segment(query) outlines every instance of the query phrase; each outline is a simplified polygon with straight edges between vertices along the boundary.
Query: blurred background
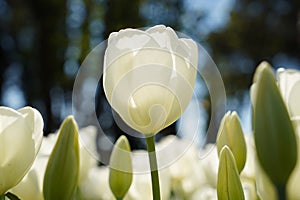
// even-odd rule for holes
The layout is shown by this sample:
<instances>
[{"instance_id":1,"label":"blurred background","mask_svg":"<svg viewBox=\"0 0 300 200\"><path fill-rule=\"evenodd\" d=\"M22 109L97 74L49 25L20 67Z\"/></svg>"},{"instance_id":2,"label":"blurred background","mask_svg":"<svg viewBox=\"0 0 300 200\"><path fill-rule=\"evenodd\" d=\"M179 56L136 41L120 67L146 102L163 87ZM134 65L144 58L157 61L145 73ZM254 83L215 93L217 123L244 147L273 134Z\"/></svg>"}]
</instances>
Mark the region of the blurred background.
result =
<instances>
[{"instance_id":1,"label":"blurred background","mask_svg":"<svg viewBox=\"0 0 300 200\"><path fill-rule=\"evenodd\" d=\"M166 1L156 0L45 0L41 1L27 0L0 0L0 105L5 105L16 109L28 105L35 107L42 113L45 123L45 130L46 135L58 129L61 122L67 115L72 113L72 90L75 78L81 63L86 56L94 47L107 38L110 32L130 27L137 28L163 24L188 35L204 46L217 65L225 83L227 99L227 109L236 109L241 116L245 130L250 132L250 107L248 91L252 81L252 76L257 65L263 60L267 60L275 67L300 68L300 0L219 0L215 1L199 0L170 0ZM105 131L115 136L121 134L121 130L117 127L112 119L111 109L107 103L100 88L98 94L97 113ZM209 118L209 93L203 96L202 105L207 111L207 122ZM176 131L174 125L164 130L165 134L170 134Z\"/></svg>"}]
</instances>

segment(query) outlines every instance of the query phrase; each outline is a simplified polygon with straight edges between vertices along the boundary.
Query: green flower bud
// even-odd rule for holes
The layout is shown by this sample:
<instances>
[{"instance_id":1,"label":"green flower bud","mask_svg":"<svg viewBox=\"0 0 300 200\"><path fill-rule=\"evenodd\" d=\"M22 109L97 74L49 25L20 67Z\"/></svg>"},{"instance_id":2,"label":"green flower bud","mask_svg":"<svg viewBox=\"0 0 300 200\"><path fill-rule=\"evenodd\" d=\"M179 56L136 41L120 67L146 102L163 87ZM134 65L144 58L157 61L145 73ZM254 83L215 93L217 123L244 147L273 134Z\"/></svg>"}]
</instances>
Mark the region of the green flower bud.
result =
<instances>
[{"instance_id":1,"label":"green flower bud","mask_svg":"<svg viewBox=\"0 0 300 200\"><path fill-rule=\"evenodd\" d=\"M220 160L218 172L217 192L218 198L220 200L245 200L242 185L240 180L239 175L235 161L235 159L230 149L226 144L222 149L220 153Z\"/></svg>"},{"instance_id":2,"label":"green flower bud","mask_svg":"<svg viewBox=\"0 0 300 200\"><path fill-rule=\"evenodd\" d=\"M76 122L72 116L68 116L62 124L58 134L59 134L57 141L53 150L50 156L47 166L44 178L43 191L45 200L52 200L56 199L63 200L68 200L72 199L75 194L77 186L78 181L79 167L79 151L78 132L78 128Z\"/></svg>"},{"instance_id":3,"label":"green flower bud","mask_svg":"<svg viewBox=\"0 0 300 200\"><path fill-rule=\"evenodd\" d=\"M297 149L296 138L292 123L285 104L279 90L273 73L270 65L266 62L262 62L258 67L255 73L253 83L251 90L251 94L253 109L253 128L258 159L262 167L275 185L284 186L295 166L297 158Z\"/></svg>"},{"instance_id":4,"label":"green flower bud","mask_svg":"<svg viewBox=\"0 0 300 200\"><path fill-rule=\"evenodd\" d=\"M220 152L222 148L226 145L229 147L233 154L235 158L237 166L239 173L243 170L246 160L246 156L247 152L246 144L242 128L240 122L239 118L236 112L232 112L232 114L230 111L225 114L223 118L218 132L217 141L216 140L218 153L220 156Z\"/></svg>"},{"instance_id":5,"label":"green flower bud","mask_svg":"<svg viewBox=\"0 0 300 200\"><path fill-rule=\"evenodd\" d=\"M126 137L125 136L121 136L117 141L113 149L110 159L110 165L109 184L112 192L117 199L121 199L125 196L131 185L132 181L132 164L130 152L130 146L128 141Z\"/></svg>"}]
</instances>

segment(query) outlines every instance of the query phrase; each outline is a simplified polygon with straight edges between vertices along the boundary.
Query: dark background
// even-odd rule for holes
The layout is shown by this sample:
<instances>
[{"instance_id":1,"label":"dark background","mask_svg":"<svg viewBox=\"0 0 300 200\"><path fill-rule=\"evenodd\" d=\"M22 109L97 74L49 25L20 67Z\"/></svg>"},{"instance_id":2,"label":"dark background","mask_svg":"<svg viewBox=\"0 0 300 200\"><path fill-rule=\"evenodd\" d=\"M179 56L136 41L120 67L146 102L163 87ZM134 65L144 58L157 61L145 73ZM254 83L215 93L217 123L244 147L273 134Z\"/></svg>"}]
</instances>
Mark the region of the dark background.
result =
<instances>
[{"instance_id":1,"label":"dark background","mask_svg":"<svg viewBox=\"0 0 300 200\"><path fill-rule=\"evenodd\" d=\"M45 123L45 134L55 131L66 116L72 113L72 90L75 77L82 61L92 48L108 37L110 32L129 27L136 28L163 24L192 37L204 46L217 64L224 81L228 98L228 109L239 109L252 82L252 76L257 64L263 60L267 60L276 67L300 68L300 0L242 0L238 1L231 0L213 1L209 2L205 0L170 0L166 1L156 0L12 0L0 0L0 105L10 106L16 109L29 104L42 112ZM100 91L98 96L100 96L97 111L99 116L106 125L106 130L116 135L120 134L120 130L111 121L111 112ZM174 132L174 125L164 132L170 133Z\"/></svg>"}]
</instances>

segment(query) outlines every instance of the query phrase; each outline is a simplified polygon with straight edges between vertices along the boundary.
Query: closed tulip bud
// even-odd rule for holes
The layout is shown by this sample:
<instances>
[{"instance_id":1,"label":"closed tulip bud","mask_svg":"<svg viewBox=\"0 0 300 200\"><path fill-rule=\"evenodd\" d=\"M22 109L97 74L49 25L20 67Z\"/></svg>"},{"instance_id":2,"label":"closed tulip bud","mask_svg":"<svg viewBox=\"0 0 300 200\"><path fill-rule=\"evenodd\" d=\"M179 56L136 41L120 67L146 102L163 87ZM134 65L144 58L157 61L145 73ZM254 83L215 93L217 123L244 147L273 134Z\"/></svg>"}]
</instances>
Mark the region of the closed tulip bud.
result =
<instances>
[{"instance_id":1,"label":"closed tulip bud","mask_svg":"<svg viewBox=\"0 0 300 200\"><path fill-rule=\"evenodd\" d=\"M117 199L123 199L130 187L132 182L132 164L130 152L130 146L128 141L126 137L125 136L121 136L117 141L113 149L110 159L110 165L109 184L112 192Z\"/></svg>"},{"instance_id":2,"label":"closed tulip bud","mask_svg":"<svg viewBox=\"0 0 300 200\"><path fill-rule=\"evenodd\" d=\"M39 150L42 141L43 135L43 120L41 114L37 110L30 107L25 107L19 110L14 110L10 108L0 106L0 197L4 195L8 190L18 184L22 179L28 171L33 163Z\"/></svg>"},{"instance_id":3,"label":"closed tulip bud","mask_svg":"<svg viewBox=\"0 0 300 200\"><path fill-rule=\"evenodd\" d=\"M45 174L44 181L43 189L44 195L45 200L52 200L56 199L63 200L68 200L72 199L76 191L77 186L78 182L79 172L79 151L78 132L78 128L76 123L73 117L69 115L65 120L61 126L58 134L59 134L57 141L51 154L48 162Z\"/></svg>"},{"instance_id":4,"label":"closed tulip bud","mask_svg":"<svg viewBox=\"0 0 300 200\"><path fill-rule=\"evenodd\" d=\"M297 147L295 133L288 111L278 88L275 78L270 65L266 62L262 62L258 67L255 73L254 78L253 85L251 89L251 94L253 109L253 128L258 159L262 167L275 185L282 187L284 187L289 177L295 166L297 158Z\"/></svg>"},{"instance_id":5,"label":"closed tulip bud","mask_svg":"<svg viewBox=\"0 0 300 200\"><path fill-rule=\"evenodd\" d=\"M232 112L232 114L229 110L224 116L221 122L221 124L219 129L216 143L217 143L218 154L220 155L220 152L222 148L226 145L229 147L233 154L235 158L237 166L239 173L243 170L246 160L246 156L247 152L246 144L242 128L240 122L239 118L236 112Z\"/></svg>"},{"instance_id":6,"label":"closed tulip bud","mask_svg":"<svg viewBox=\"0 0 300 200\"><path fill-rule=\"evenodd\" d=\"M225 145L222 149L220 153L220 160L218 172L217 192L218 198L220 200L241 200L245 199L242 186L234 157L229 147Z\"/></svg>"},{"instance_id":7,"label":"closed tulip bud","mask_svg":"<svg viewBox=\"0 0 300 200\"><path fill-rule=\"evenodd\" d=\"M169 27L158 25L144 31L135 29L127 29L112 33L109 37L104 59L103 80L104 91L109 103L112 107L130 127L144 134L152 135L157 133L177 120L185 110L191 99L196 78L198 59L198 49L196 44L193 40L184 38L178 38L174 30Z\"/></svg>"}]
</instances>

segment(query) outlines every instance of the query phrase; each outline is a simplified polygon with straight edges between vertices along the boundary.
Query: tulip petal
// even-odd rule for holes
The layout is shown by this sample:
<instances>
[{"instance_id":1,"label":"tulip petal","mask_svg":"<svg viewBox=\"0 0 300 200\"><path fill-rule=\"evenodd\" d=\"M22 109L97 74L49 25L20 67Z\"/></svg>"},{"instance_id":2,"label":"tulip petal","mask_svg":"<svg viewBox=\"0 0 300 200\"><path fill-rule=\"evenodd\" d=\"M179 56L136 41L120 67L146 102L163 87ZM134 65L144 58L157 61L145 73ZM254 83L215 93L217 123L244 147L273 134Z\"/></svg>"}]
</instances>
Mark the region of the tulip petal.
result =
<instances>
[{"instance_id":1,"label":"tulip petal","mask_svg":"<svg viewBox=\"0 0 300 200\"><path fill-rule=\"evenodd\" d=\"M19 118L21 117L20 113L19 113L16 111L10 108L2 106L0 106L0 133L2 133L3 129L4 131L6 127L13 123Z\"/></svg>"},{"instance_id":2,"label":"tulip petal","mask_svg":"<svg viewBox=\"0 0 300 200\"><path fill-rule=\"evenodd\" d=\"M32 132L32 137L35 142L35 149L36 155L39 150L42 142L43 136L43 129L44 125L42 116L41 115L36 109L29 107L25 107L17 111L22 114L25 119L27 124Z\"/></svg>"},{"instance_id":3,"label":"tulip petal","mask_svg":"<svg viewBox=\"0 0 300 200\"><path fill-rule=\"evenodd\" d=\"M282 95L288 106L289 111L293 117L296 116L294 117L300 116L300 106L299 102L300 96L300 75L299 71L290 69L284 69L280 68L282 69L278 69L277 74L278 82Z\"/></svg>"},{"instance_id":4,"label":"tulip petal","mask_svg":"<svg viewBox=\"0 0 300 200\"><path fill-rule=\"evenodd\" d=\"M0 158L1 156L0 165L0 194L4 193L10 188L16 185L24 176L27 172L31 166L34 160L36 155L35 150L35 142L32 138L32 132L29 127L26 120L21 114L14 110L9 108L1 107L0 110L0 118L2 122L1 128L5 128L0 131Z\"/></svg>"},{"instance_id":5,"label":"tulip petal","mask_svg":"<svg viewBox=\"0 0 300 200\"><path fill-rule=\"evenodd\" d=\"M157 25L155 26L150 28L145 31L145 32L150 34L153 39L159 44L159 47L167 49L173 51L175 51L178 45L178 38L174 30L169 27L165 27L164 25Z\"/></svg>"}]
</instances>

